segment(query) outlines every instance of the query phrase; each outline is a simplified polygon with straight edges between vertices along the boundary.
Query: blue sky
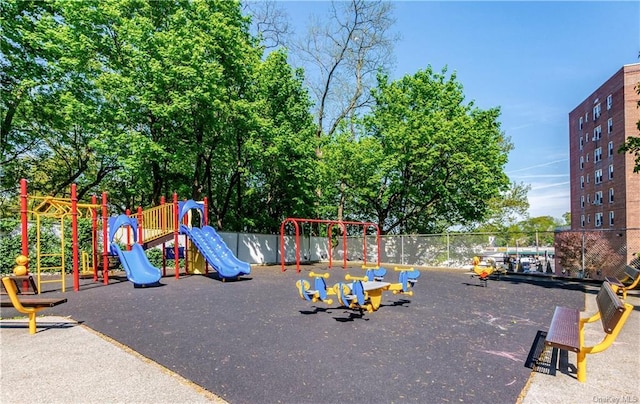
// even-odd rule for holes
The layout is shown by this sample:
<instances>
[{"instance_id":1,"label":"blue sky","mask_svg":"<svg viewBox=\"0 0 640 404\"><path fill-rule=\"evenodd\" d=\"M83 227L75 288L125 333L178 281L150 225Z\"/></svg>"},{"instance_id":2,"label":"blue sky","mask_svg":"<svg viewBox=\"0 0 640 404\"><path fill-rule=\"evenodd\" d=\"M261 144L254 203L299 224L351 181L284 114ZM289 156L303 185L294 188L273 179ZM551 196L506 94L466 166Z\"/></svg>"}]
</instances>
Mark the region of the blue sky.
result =
<instances>
[{"instance_id":1,"label":"blue sky","mask_svg":"<svg viewBox=\"0 0 640 404\"><path fill-rule=\"evenodd\" d=\"M467 102L473 100L479 108L501 107L502 129L515 145L505 171L513 181L531 184L529 213L533 217L547 215L560 218L569 208L568 113L624 65L640 62L640 1L612 2L518 2L468 2L404 1L394 3L395 29L402 37L395 47L395 66L391 78L399 78L407 74L411 75L430 65L437 71L446 65L449 72L456 72L458 81L463 85ZM310 15L324 16L330 4L320 1L284 1L277 4L289 15L294 30L304 29Z\"/></svg>"}]
</instances>

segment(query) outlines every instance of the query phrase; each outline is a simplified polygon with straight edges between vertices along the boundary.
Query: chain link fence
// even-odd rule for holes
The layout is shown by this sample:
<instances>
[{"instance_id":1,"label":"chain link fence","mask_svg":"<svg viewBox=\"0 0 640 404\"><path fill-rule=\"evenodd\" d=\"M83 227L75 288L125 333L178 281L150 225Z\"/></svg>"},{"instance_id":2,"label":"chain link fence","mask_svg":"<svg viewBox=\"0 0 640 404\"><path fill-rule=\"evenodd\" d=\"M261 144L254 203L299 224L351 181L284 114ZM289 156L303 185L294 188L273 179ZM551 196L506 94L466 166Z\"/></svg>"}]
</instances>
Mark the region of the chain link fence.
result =
<instances>
[{"instance_id":1,"label":"chain link fence","mask_svg":"<svg viewBox=\"0 0 640 404\"><path fill-rule=\"evenodd\" d=\"M426 235L389 235L380 237L380 262L412 266L449 267L465 268L470 267L473 257L477 256L486 261L493 260L497 265L514 272L544 273L560 276L596 279L603 279L607 276L619 276L626 265L640 266L638 255L640 251L640 228L619 230L587 230L579 231L565 230L550 232L522 232L505 234L493 233L449 233ZM363 261L363 247L365 241L362 237L349 237L347 243L347 260L352 261ZM368 261L373 261L378 254L378 249L375 236L366 236L366 251ZM341 257L343 252L342 239L338 241L333 253Z\"/></svg>"}]
</instances>

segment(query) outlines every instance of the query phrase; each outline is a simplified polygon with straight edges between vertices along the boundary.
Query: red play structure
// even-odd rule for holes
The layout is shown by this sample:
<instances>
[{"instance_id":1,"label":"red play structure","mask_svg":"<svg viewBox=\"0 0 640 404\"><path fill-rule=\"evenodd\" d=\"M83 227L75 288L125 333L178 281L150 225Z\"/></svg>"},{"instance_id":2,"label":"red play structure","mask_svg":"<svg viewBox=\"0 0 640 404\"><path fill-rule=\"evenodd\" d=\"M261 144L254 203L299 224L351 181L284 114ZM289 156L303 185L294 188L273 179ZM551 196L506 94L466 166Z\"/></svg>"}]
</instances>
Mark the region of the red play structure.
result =
<instances>
[{"instance_id":1,"label":"red play structure","mask_svg":"<svg viewBox=\"0 0 640 404\"><path fill-rule=\"evenodd\" d=\"M344 251L343 258L343 268L347 268L347 235L346 226L349 225L363 226L363 256L364 264L367 264L366 240L367 228L372 227L376 229L376 235L377 249L378 251L376 263L379 267L380 261L380 231L377 224L368 222L358 222L314 219L294 218L287 218L282 222L281 227L280 252L281 262L281 266L283 273L285 270L285 228L288 223L292 223L295 229L296 266L297 272L300 272L300 232L299 223L320 223L329 225L327 231L328 236L329 268L332 267L332 249L331 231L334 225L339 225L342 229Z\"/></svg>"},{"instance_id":2,"label":"red play structure","mask_svg":"<svg viewBox=\"0 0 640 404\"><path fill-rule=\"evenodd\" d=\"M102 270L103 282L109 284L109 260L108 241L109 214L106 192L102 193L101 204L93 195L91 203L79 203L77 196L75 183L71 185L70 198L64 198L29 196L27 190L27 179L22 179L20 183L21 239L21 254L29 258L29 248L28 231L30 218L35 221L38 237L35 250L36 258L33 262L37 268L38 290L41 282L62 282L62 291L65 291L64 261L64 231L61 235L61 244L59 253L51 254L40 251L40 219L45 218L60 220L60 228L64 229L64 221L71 220L71 232L73 289L78 292L80 285L80 254L78 242L78 217L91 218L92 228L92 245L90 254L84 253L82 257L83 269L82 275L92 275L94 280L98 282L98 271ZM179 262L180 255L179 240L179 208L178 195L174 193L172 203L166 203L163 196L160 205L144 210L140 206L133 215L127 210L126 215L137 219L137 232L135 239L145 249L162 244L163 258L162 268L163 276L166 276L166 252L165 243L173 240L173 257L175 261L175 277L179 278L180 271ZM41 281L40 276L41 270L57 270L63 274L61 279ZM54 256L60 259L60 266L43 268L40 263L42 256ZM131 250L131 230L125 228L127 250ZM205 197L203 214L206 225L207 202ZM188 260L185 260L185 271L189 270ZM102 248L97 247L101 238ZM188 220L185 215L183 221Z\"/></svg>"}]
</instances>

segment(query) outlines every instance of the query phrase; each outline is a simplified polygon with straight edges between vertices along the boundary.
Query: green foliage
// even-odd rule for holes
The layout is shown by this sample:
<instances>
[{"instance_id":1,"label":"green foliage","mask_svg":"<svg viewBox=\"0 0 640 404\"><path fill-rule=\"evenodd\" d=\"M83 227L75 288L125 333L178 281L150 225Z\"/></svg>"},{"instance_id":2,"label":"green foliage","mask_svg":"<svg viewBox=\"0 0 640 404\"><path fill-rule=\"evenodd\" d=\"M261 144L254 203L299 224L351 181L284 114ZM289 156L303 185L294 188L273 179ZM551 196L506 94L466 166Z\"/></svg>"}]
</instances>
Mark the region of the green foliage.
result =
<instances>
[{"instance_id":1,"label":"green foliage","mask_svg":"<svg viewBox=\"0 0 640 404\"><path fill-rule=\"evenodd\" d=\"M628 153L634 155L635 159L634 173L640 173L640 137L636 137L630 136L623 145L619 148L618 153ZM640 131L640 120L638 123L638 128Z\"/></svg>"},{"instance_id":2,"label":"green foliage","mask_svg":"<svg viewBox=\"0 0 640 404\"><path fill-rule=\"evenodd\" d=\"M0 221L0 274L4 274L11 273L16 264L15 259L21 252L21 244L20 221L16 219L4 219Z\"/></svg>"},{"instance_id":3,"label":"green foliage","mask_svg":"<svg viewBox=\"0 0 640 404\"><path fill-rule=\"evenodd\" d=\"M335 61L342 79L358 76L355 92L344 97L354 101L333 119L338 130L319 128L310 112L315 108L304 85L304 73L289 66L286 51L274 51L264 56L261 44L249 34L249 21L236 1L90 0L79 2L58 1L40 2L10 1L3 4L1 128L2 175L1 217L16 215L18 179L29 179L29 193L67 197L70 184L78 184L79 200L106 190L113 214L129 208L150 207L177 191L181 198L208 199L210 223L220 229L276 233L283 218L294 216L369 221L377 222L384 233L434 233L454 225L470 226L492 220L506 228L514 214L525 210L524 187L510 186L503 169L512 145L500 130L498 107L483 111L464 101L463 89L454 74L434 73L430 67L392 83L382 74L372 95L376 103L364 118L355 113L369 104L368 81L359 75L374 72L379 60L385 60L391 43L389 5L357 3L372 19L347 19L361 25L347 35L371 31L368 26L382 28L367 39L373 48L359 46L358 53ZM48 249L56 249L54 225L43 232ZM81 250L87 250L87 228L81 224ZM328 115L338 110L338 105L321 105ZM341 94L335 87L327 90L332 99ZM329 137L316 137L320 133L332 133Z\"/></svg>"},{"instance_id":4,"label":"green foliage","mask_svg":"<svg viewBox=\"0 0 640 404\"><path fill-rule=\"evenodd\" d=\"M350 198L355 211L362 212L362 217L377 221L383 232L426 233L436 232L454 224L466 224L486 217L489 213L488 200L507 189L509 182L503 170L511 145L499 130L499 109L481 110L465 103L462 87L456 80L455 73L447 77L446 70L439 74L429 68L389 84L388 77L380 76L378 88L374 93L376 104L361 126L357 138L362 149L351 156L353 166L363 168L365 177L353 177L357 184L345 184L358 192Z\"/></svg>"},{"instance_id":5,"label":"green foliage","mask_svg":"<svg viewBox=\"0 0 640 404\"><path fill-rule=\"evenodd\" d=\"M635 160L634 173L640 173L640 136L629 136L624 144L619 148L618 153L629 153L635 156ZM635 89L636 87L636 91L640 96L640 83L637 83ZM640 120L638 120L637 124L637 128L640 132ZM638 101L637 105L640 109L640 101Z\"/></svg>"},{"instance_id":6,"label":"green foliage","mask_svg":"<svg viewBox=\"0 0 640 404\"><path fill-rule=\"evenodd\" d=\"M315 143L309 135L313 130L309 99L302 84L302 75L288 67L285 54L277 52L261 62L262 47L248 34L248 19L241 15L239 2L223 1L184 2L115 0L102 2L9 2L3 9L3 42L14 46L3 47L3 77L2 118L3 189L15 189L19 178L28 178L30 193L66 197L70 183L78 184L79 197L107 190L114 214L141 205L145 207L157 204L160 198L176 192L182 197L200 199L207 195L213 224L242 231L245 227L274 232L276 222L289 215L311 215L313 194L305 189L318 182L315 166L308 156ZM11 213L5 207L16 203L15 193L9 192L3 200L3 216ZM268 204L269 210L255 210L256 204ZM278 167L268 164L280 160Z\"/></svg>"}]
</instances>

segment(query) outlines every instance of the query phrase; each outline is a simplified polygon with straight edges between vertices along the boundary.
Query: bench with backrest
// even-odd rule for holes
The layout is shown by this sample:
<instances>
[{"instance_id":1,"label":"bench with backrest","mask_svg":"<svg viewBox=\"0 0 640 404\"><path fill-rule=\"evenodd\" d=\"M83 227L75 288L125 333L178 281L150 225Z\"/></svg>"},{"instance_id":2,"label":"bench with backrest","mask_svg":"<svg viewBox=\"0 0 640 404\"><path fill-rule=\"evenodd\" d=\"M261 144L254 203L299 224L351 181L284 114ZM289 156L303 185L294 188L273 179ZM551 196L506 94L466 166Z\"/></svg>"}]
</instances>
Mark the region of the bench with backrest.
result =
<instances>
[{"instance_id":1,"label":"bench with backrest","mask_svg":"<svg viewBox=\"0 0 640 404\"><path fill-rule=\"evenodd\" d=\"M25 297L19 293L19 289L17 285L18 279L15 277L2 277L2 283L9 297L9 300L2 299L0 302L0 307L13 307L19 312L28 315L29 321L29 330L30 334L35 334L37 329L36 322L36 313L44 309L55 306L66 302L67 298L51 298Z\"/></svg>"},{"instance_id":2,"label":"bench with backrest","mask_svg":"<svg viewBox=\"0 0 640 404\"><path fill-rule=\"evenodd\" d=\"M627 291L632 289L636 287L640 281L640 269L635 268L629 265L627 265L624 270L624 272L620 278L616 276L606 277L605 280L610 283L615 292L622 292L623 298L626 300ZM627 282L626 284L623 282Z\"/></svg>"},{"instance_id":3,"label":"bench with backrest","mask_svg":"<svg viewBox=\"0 0 640 404\"><path fill-rule=\"evenodd\" d=\"M18 290L17 289L18 294L25 295L31 295L38 294L38 289L34 279L32 275L26 275L20 276L12 275L10 278L14 280ZM0 290L0 294L7 295L7 292L3 284Z\"/></svg>"},{"instance_id":4,"label":"bench with backrest","mask_svg":"<svg viewBox=\"0 0 640 404\"><path fill-rule=\"evenodd\" d=\"M586 382L586 355L602 352L613 343L635 306L622 301L608 282L604 282L596 298L598 312L587 318L580 318L580 310L557 306L555 310L545 341L545 346L571 351L577 353L577 379L581 382ZM584 329L586 324L601 320L605 335L599 343L593 346L585 346L584 337Z\"/></svg>"}]
</instances>

